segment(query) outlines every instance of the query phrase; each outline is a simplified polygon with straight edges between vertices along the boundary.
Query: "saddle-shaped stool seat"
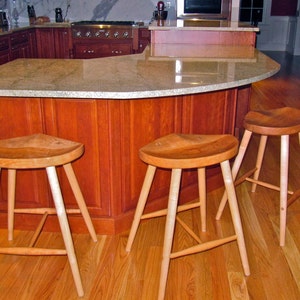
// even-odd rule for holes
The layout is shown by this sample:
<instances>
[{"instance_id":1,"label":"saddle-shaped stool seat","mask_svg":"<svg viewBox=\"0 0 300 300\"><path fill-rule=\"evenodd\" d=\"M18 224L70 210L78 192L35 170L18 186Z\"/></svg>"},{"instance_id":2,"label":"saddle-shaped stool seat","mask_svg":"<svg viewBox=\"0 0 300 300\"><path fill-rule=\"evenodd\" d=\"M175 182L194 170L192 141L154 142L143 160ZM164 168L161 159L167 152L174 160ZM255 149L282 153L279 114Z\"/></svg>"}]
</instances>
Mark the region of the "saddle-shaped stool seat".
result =
<instances>
[{"instance_id":1,"label":"saddle-shaped stool seat","mask_svg":"<svg viewBox=\"0 0 300 300\"><path fill-rule=\"evenodd\" d=\"M298 134L300 143L300 110L295 108L287 107L277 109L262 111L251 111L246 114L244 121L244 125L245 131L240 145L238 154L235 159L232 169L233 180L235 180L239 171L250 140L253 133L260 135L260 141L258 149L257 158L255 167L238 178L235 183L237 185L246 180L253 183L251 191L255 193L257 185L260 185L280 192L280 245L285 246L286 221L287 215L287 207L297 199L300 195L300 188L296 191L288 191L288 176L289 154L289 137L293 134ZM268 136L280 136L281 141L280 150L280 186L259 180L259 176L263 160ZM226 203L227 199L226 193L224 193L216 218L220 218ZM292 195L288 200L288 194Z\"/></svg>"},{"instance_id":2,"label":"saddle-shaped stool seat","mask_svg":"<svg viewBox=\"0 0 300 300\"><path fill-rule=\"evenodd\" d=\"M145 146L140 149L139 154L140 159L145 162L148 166L146 174L136 209L126 248L127 253L130 251L141 219L145 219L165 215L167 215L166 220L161 269L160 282L158 294L158 299L163 299L165 294L168 273L170 260L179 257L204 251L233 241L237 241L240 255L245 275L250 274L248 261L240 216L230 167L229 160L236 155L238 147L238 142L236 138L230 135L203 135L181 134L171 134L160 138ZM183 211L198 207L200 207L201 225L201 230L206 232L206 187L205 168L220 163L226 189L229 196L230 209L234 228L234 235L227 237L223 237L219 239L202 243L195 233L181 219L180 223L187 231L199 244L172 253L172 246L174 234L175 219L179 221L177 213ZM146 214L143 213L154 177L157 168L171 169L171 179L168 205L167 209ZM180 187L180 182L183 169L197 169L198 174L199 196L199 200L195 203L189 203L178 206L178 199Z\"/></svg>"},{"instance_id":3,"label":"saddle-shaped stool seat","mask_svg":"<svg viewBox=\"0 0 300 300\"><path fill-rule=\"evenodd\" d=\"M8 169L8 239L13 241L14 213L43 214L42 219L35 232L28 246L24 247L0 247L0 253L4 254L27 255L67 255L70 265L78 294L81 298L84 294L82 283L69 225L62 195L56 171L56 166L63 166L78 205L79 209L72 209L67 213L81 213L93 241L97 242L97 237L87 208L77 180L71 164L71 162L81 157L84 152L84 145L79 143L47 135L43 134L35 134L33 135L0 140L0 169ZM55 206L55 208L15 208L16 171L22 169L39 169L44 167L46 170ZM65 246L65 249L56 249L40 248L34 247L48 215L50 214L57 214Z\"/></svg>"}]
</instances>

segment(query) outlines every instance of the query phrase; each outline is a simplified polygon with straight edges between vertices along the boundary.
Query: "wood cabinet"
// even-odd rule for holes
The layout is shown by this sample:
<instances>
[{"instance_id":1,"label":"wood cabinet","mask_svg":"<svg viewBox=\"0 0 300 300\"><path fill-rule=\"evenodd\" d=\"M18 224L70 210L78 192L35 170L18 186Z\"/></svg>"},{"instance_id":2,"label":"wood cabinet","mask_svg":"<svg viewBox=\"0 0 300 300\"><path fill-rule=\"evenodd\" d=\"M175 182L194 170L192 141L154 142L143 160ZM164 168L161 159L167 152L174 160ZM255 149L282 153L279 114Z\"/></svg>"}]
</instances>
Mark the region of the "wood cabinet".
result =
<instances>
[{"instance_id":1,"label":"wood cabinet","mask_svg":"<svg viewBox=\"0 0 300 300\"><path fill-rule=\"evenodd\" d=\"M151 31L150 31L146 28L141 28L139 29L138 48L138 52L141 53L144 51L145 47L151 43Z\"/></svg>"},{"instance_id":2,"label":"wood cabinet","mask_svg":"<svg viewBox=\"0 0 300 300\"><path fill-rule=\"evenodd\" d=\"M10 60L13 60L19 58L27 58L31 57L30 49L29 36L28 32L29 31L25 30L24 31L12 33L10 36Z\"/></svg>"},{"instance_id":3,"label":"wood cabinet","mask_svg":"<svg viewBox=\"0 0 300 300\"><path fill-rule=\"evenodd\" d=\"M126 100L92 99L25 98L16 98L0 97L0 111L4 112L1 116L0 139L41 132L81 142L85 145L85 155L74 163L74 168L94 223L97 232L103 234L114 234L129 229L147 167L138 157L139 148L159 137L172 132L205 134L234 133L236 124L236 117L240 113L236 110L240 88L190 95L155 98ZM54 206L44 171L39 170L32 172L20 171L17 175L16 207L46 206ZM148 211L166 206L169 186L170 172L159 169L147 207ZM187 202L197 197L197 171L186 170L183 178L180 201ZM2 170L0 194L0 228L6 223L7 196L6 183L7 172ZM59 176L65 201L67 207L76 207L74 198L63 170L59 169ZM221 171L216 167L207 169L208 191L222 185ZM34 229L32 217L16 215L16 228ZM81 218L70 216L71 225L77 233L85 229ZM47 221L47 229L52 230L56 228L55 218Z\"/></svg>"},{"instance_id":4,"label":"wood cabinet","mask_svg":"<svg viewBox=\"0 0 300 300\"><path fill-rule=\"evenodd\" d=\"M109 41L105 40L98 40L100 39L94 40L91 39L87 40L83 39L79 39L74 42L73 48L74 58L85 59L101 57L115 56L133 54L132 41L130 40L119 40L115 41L113 40Z\"/></svg>"},{"instance_id":5,"label":"wood cabinet","mask_svg":"<svg viewBox=\"0 0 300 300\"><path fill-rule=\"evenodd\" d=\"M9 40L9 36L0 36L0 65L8 62L10 58L10 49Z\"/></svg>"},{"instance_id":6,"label":"wood cabinet","mask_svg":"<svg viewBox=\"0 0 300 300\"><path fill-rule=\"evenodd\" d=\"M72 46L71 29L69 28L55 28L53 29L54 37L54 42L55 58L60 58L64 59L71 58L73 57L72 50Z\"/></svg>"},{"instance_id":7,"label":"wood cabinet","mask_svg":"<svg viewBox=\"0 0 300 300\"><path fill-rule=\"evenodd\" d=\"M72 42L70 28L36 28L37 52L37 58L72 58Z\"/></svg>"}]
</instances>

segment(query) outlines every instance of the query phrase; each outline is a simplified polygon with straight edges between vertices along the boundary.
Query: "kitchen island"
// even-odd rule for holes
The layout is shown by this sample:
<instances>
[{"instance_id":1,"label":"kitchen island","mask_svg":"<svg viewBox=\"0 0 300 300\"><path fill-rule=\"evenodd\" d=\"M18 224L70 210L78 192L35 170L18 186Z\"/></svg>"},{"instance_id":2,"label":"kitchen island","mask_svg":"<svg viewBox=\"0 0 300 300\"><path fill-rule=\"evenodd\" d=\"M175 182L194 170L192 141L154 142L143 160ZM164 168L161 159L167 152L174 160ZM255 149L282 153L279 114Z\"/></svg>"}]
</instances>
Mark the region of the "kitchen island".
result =
<instances>
[{"instance_id":1,"label":"kitchen island","mask_svg":"<svg viewBox=\"0 0 300 300\"><path fill-rule=\"evenodd\" d=\"M113 234L129 229L146 169L146 165L138 159L138 149L158 137L172 132L209 134L222 133L238 134L242 119L248 108L251 83L270 77L278 71L280 66L275 62L251 46L247 46L175 44L151 44L142 54L86 60L18 59L1 66L0 99L1 122L0 139L40 132L82 142L85 146L85 155L73 164L98 234ZM38 169L33 176L25 171L19 174L16 194L17 206L30 207L34 205L53 206L46 175ZM171 173L159 169L157 180L154 184L148 210L165 207ZM182 196L180 201L190 201L197 197L196 172L187 170L182 181ZM213 189L221 185L219 168L209 168L208 173L208 189ZM6 186L2 184L0 199L0 227L6 226ZM68 207L76 205L63 173L59 172L64 197ZM34 228L33 220L22 216L16 216L16 227L26 229ZM71 217L70 222L75 232L85 231L81 218ZM54 219L50 218L45 229L56 230L57 226ZM3 170L2 183L7 175Z\"/></svg>"}]
</instances>

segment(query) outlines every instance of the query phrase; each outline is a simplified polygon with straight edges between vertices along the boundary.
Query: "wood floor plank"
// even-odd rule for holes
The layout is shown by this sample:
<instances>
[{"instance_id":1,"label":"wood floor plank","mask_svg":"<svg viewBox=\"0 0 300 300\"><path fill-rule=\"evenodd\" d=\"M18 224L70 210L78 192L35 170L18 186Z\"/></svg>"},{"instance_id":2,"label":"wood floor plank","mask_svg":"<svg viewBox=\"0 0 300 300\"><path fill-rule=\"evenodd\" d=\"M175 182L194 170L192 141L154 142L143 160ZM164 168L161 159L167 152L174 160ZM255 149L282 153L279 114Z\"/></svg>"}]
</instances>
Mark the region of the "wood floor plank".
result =
<instances>
[{"instance_id":1,"label":"wood floor plank","mask_svg":"<svg viewBox=\"0 0 300 300\"><path fill-rule=\"evenodd\" d=\"M205 252L171 260L165 300L221 300L237 299L270 300L276 299L291 300L300 299L300 202L298 198L288 209L286 243L284 247L279 247L279 193L259 186L255 193L251 193L251 183L244 183L237 187L237 194L245 237L251 273L249 277L244 276L237 247L235 242ZM158 290L165 218L163 217L142 222L130 253L125 252L128 232L113 236L98 236L98 242L94 243L88 235L80 234L73 235L74 242L85 293L82 299L105 300L155 300ZM0 255L0 300L14 299L29 300L74 300L78 298L66 256L30 257L7 255ZM268 55L275 58L282 66L280 72L272 77L254 84L252 94L251 109L269 109L287 106L300 108L300 57L293 57L279 52L269 52ZM183 220L193 228L203 241L232 234L233 229L227 205L220 221L214 219L224 189L219 189L208 194L207 205L207 232L201 232L198 210L181 213ZM279 138L269 138L261 176L267 180L279 184ZM298 137L292 135L290 147L289 189L300 189L300 149ZM14 242L7 242L7 231L0 228L0 244L5 246L10 245L26 245L33 233L16 231ZM39 246L63 247L63 242L59 233L43 232L38 242ZM187 235L181 226L177 224L174 245L174 250L195 244L194 240ZM258 138L254 135L242 166L243 170L249 170L255 161Z\"/></svg>"}]
</instances>

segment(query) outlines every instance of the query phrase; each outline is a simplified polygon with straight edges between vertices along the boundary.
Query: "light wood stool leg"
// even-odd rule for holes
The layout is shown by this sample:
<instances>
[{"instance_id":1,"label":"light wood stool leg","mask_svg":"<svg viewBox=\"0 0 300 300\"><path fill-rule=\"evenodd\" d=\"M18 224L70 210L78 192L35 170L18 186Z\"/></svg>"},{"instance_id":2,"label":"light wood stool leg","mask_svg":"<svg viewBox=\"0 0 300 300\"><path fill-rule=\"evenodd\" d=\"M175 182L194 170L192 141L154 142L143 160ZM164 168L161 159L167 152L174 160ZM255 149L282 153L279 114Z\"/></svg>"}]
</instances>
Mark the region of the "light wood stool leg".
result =
<instances>
[{"instance_id":1,"label":"light wood stool leg","mask_svg":"<svg viewBox=\"0 0 300 300\"><path fill-rule=\"evenodd\" d=\"M232 218L236 235L237 235L237 241L244 272L246 276L250 275L250 271L247 254L243 231L237 201L236 194L231 171L230 165L228 160L221 163L221 167L225 185L226 191L228 196L228 200Z\"/></svg>"},{"instance_id":2,"label":"light wood stool leg","mask_svg":"<svg viewBox=\"0 0 300 300\"><path fill-rule=\"evenodd\" d=\"M160 282L159 289L158 299L163 300L164 298L166 287L168 273L169 269L170 257L172 247L175 225L176 214L177 210L178 198L182 169L173 169L171 177L170 190L168 204L168 210L166 220L164 240L163 253L161 268Z\"/></svg>"},{"instance_id":3,"label":"light wood stool leg","mask_svg":"<svg viewBox=\"0 0 300 300\"><path fill-rule=\"evenodd\" d=\"M288 177L289 143L289 135L285 135L281 136L281 148L280 169L280 246L284 246L285 244L286 221L287 213L287 205L288 183Z\"/></svg>"},{"instance_id":4,"label":"light wood stool leg","mask_svg":"<svg viewBox=\"0 0 300 300\"><path fill-rule=\"evenodd\" d=\"M81 278L76 257L73 243L72 238L63 200L57 175L55 167L51 166L46 168L47 173L53 197L61 230L69 261L75 283L79 297L82 297L84 294Z\"/></svg>"},{"instance_id":5,"label":"light wood stool leg","mask_svg":"<svg viewBox=\"0 0 300 300\"><path fill-rule=\"evenodd\" d=\"M264 155L266 145L268 136L264 135L261 135L259 146L256 163L256 170L254 173L253 178L254 180L258 180L261 168ZM255 192L256 190L257 184L255 183L252 184L251 192Z\"/></svg>"},{"instance_id":6,"label":"light wood stool leg","mask_svg":"<svg viewBox=\"0 0 300 300\"><path fill-rule=\"evenodd\" d=\"M15 197L16 181L16 170L14 169L8 169L8 239L9 241L13 240L14 220Z\"/></svg>"},{"instance_id":7,"label":"light wood stool leg","mask_svg":"<svg viewBox=\"0 0 300 300\"><path fill-rule=\"evenodd\" d=\"M63 165L63 166L70 184L76 200L82 215L87 227L90 234L94 242L97 242L97 238L95 230L89 213L83 196L71 163L70 163Z\"/></svg>"},{"instance_id":8,"label":"light wood stool leg","mask_svg":"<svg viewBox=\"0 0 300 300\"><path fill-rule=\"evenodd\" d=\"M250 140L252 135L252 131L245 130L243 137L240 144L239 151L235 159L234 163L232 167L232 176L234 181L235 181L247 149ZM227 202L227 195L226 190L225 190L219 206L218 211L216 216L216 220L220 220L222 214L224 209Z\"/></svg>"},{"instance_id":9,"label":"light wood stool leg","mask_svg":"<svg viewBox=\"0 0 300 300\"><path fill-rule=\"evenodd\" d=\"M134 217L130 232L127 243L126 248L126 252L130 252L138 227L140 223L140 221L149 193L153 180L156 171L156 167L149 165L148 166L147 170L139 198Z\"/></svg>"},{"instance_id":10,"label":"light wood stool leg","mask_svg":"<svg viewBox=\"0 0 300 300\"><path fill-rule=\"evenodd\" d=\"M206 230L206 187L206 179L205 168L199 168L198 171L198 187L199 193L200 211L201 225L201 229L204 233Z\"/></svg>"}]
</instances>

